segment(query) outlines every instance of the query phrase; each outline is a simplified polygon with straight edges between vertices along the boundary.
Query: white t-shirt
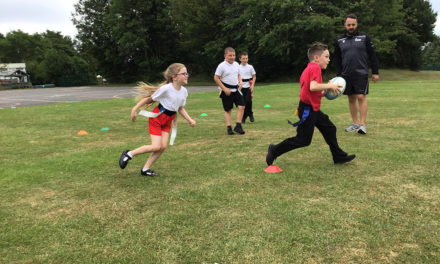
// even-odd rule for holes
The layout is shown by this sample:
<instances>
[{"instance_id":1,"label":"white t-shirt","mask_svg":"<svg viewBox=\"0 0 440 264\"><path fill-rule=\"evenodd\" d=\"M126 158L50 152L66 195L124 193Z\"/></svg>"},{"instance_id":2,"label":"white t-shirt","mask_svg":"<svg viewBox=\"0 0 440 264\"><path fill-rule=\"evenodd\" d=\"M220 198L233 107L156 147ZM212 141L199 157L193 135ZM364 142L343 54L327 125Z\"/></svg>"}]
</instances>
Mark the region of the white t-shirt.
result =
<instances>
[{"instance_id":1,"label":"white t-shirt","mask_svg":"<svg viewBox=\"0 0 440 264\"><path fill-rule=\"evenodd\" d=\"M215 72L215 75L220 76L220 80L225 83L229 85L238 85L239 83L238 79L239 69L239 65L235 60L232 64L228 63L226 60L221 63L218 66Z\"/></svg>"},{"instance_id":2,"label":"white t-shirt","mask_svg":"<svg viewBox=\"0 0 440 264\"><path fill-rule=\"evenodd\" d=\"M153 93L152 97L153 101L159 102L165 109L172 111L178 111L181 106L185 106L188 93L186 88L182 86L180 90L176 90L173 85L174 84L170 83L160 87L157 91Z\"/></svg>"},{"instance_id":3,"label":"white t-shirt","mask_svg":"<svg viewBox=\"0 0 440 264\"><path fill-rule=\"evenodd\" d=\"M239 72L241 79L252 79L253 75L256 74L256 73L253 66L249 64L246 64L244 67L241 63L239 66ZM245 88L249 88L250 86L249 80L245 82L244 81L242 87Z\"/></svg>"}]
</instances>

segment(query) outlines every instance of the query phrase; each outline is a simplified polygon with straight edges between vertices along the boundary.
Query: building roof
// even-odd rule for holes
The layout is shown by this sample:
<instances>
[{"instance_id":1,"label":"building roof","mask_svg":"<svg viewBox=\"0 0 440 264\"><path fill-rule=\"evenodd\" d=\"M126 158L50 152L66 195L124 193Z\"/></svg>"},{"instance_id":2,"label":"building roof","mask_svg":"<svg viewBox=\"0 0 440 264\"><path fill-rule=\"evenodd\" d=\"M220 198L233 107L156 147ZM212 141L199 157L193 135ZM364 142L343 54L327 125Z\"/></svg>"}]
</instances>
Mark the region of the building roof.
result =
<instances>
[{"instance_id":1,"label":"building roof","mask_svg":"<svg viewBox=\"0 0 440 264\"><path fill-rule=\"evenodd\" d=\"M3 67L12 68L24 68L26 67L26 63L0 63L0 67L3 68Z\"/></svg>"},{"instance_id":2,"label":"building roof","mask_svg":"<svg viewBox=\"0 0 440 264\"><path fill-rule=\"evenodd\" d=\"M0 63L0 75L8 75L12 74L18 70L20 70L24 72L26 72L26 64L24 63Z\"/></svg>"}]
</instances>

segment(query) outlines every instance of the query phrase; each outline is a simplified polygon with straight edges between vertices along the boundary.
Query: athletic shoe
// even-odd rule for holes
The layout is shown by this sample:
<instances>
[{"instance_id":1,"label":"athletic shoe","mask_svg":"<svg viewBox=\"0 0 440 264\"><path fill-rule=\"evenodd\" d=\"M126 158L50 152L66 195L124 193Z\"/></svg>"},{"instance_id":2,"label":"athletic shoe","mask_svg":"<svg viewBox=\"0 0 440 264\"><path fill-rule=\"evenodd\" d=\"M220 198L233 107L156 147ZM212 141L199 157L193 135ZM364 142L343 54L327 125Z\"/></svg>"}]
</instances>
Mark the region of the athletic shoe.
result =
<instances>
[{"instance_id":1,"label":"athletic shoe","mask_svg":"<svg viewBox=\"0 0 440 264\"><path fill-rule=\"evenodd\" d=\"M355 154L351 154L349 155L348 155L342 158L334 159L334 164L342 164L352 161L356 156Z\"/></svg>"},{"instance_id":2,"label":"athletic shoe","mask_svg":"<svg viewBox=\"0 0 440 264\"><path fill-rule=\"evenodd\" d=\"M266 158L266 162L268 166L272 165L274 161L276 158L273 152L273 149L275 145L271 143L268 148L268 152Z\"/></svg>"},{"instance_id":3,"label":"athletic shoe","mask_svg":"<svg viewBox=\"0 0 440 264\"><path fill-rule=\"evenodd\" d=\"M241 124L237 123L234 129L235 132L239 134L245 134L245 133L242 128Z\"/></svg>"},{"instance_id":4,"label":"athletic shoe","mask_svg":"<svg viewBox=\"0 0 440 264\"><path fill-rule=\"evenodd\" d=\"M359 125L352 123L349 127L344 130L347 132L353 132L358 130L359 126Z\"/></svg>"},{"instance_id":5,"label":"athletic shoe","mask_svg":"<svg viewBox=\"0 0 440 264\"><path fill-rule=\"evenodd\" d=\"M250 122L254 122L255 120L254 121L254 116L252 115L250 115Z\"/></svg>"},{"instance_id":6,"label":"athletic shoe","mask_svg":"<svg viewBox=\"0 0 440 264\"><path fill-rule=\"evenodd\" d=\"M125 151L123 151L120 157L119 164L120 168L123 169L127 166L128 163L132 158L126 154L130 151L128 150Z\"/></svg>"},{"instance_id":7,"label":"athletic shoe","mask_svg":"<svg viewBox=\"0 0 440 264\"><path fill-rule=\"evenodd\" d=\"M231 127L228 127L227 130L228 135L234 135L234 132L233 132Z\"/></svg>"},{"instance_id":8,"label":"athletic shoe","mask_svg":"<svg viewBox=\"0 0 440 264\"><path fill-rule=\"evenodd\" d=\"M365 125L359 125L357 132L360 134L367 134L366 127Z\"/></svg>"},{"instance_id":9,"label":"athletic shoe","mask_svg":"<svg viewBox=\"0 0 440 264\"><path fill-rule=\"evenodd\" d=\"M159 176L159 174L149 169L145 171L141 170L141 175L145 176L156 177L154 176Z\"/></svg>"}]
</instances>

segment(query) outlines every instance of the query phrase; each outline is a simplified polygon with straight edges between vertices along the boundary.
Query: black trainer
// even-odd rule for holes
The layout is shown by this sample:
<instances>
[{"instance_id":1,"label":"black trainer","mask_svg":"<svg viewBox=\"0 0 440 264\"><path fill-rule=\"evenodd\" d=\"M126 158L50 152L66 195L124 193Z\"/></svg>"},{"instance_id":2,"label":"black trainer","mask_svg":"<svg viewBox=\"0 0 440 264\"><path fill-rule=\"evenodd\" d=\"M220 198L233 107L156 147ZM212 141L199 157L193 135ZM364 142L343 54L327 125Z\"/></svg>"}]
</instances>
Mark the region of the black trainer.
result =
<instances>
[{"instance_id":1,"label":"black trainer","mask_svg":"<svg viewBox=\"0 0 440 264\"><path fill-rule=\"evenodd\" d=\"M233 132L231 127L229 127L231 126L227 127L227 131L228 135L234 135L234 132Z\"/></svg>"},{"instance_id":2,"label":"black trainer","mask_svg":"<svg viewBox=\"0 0 440 264\"><path fill-rule=\"evenodd\" d=\"M272 165L274 161L276 158L273 152L273 149L275 145L271 143L268 148L268 152L266 158L266 162L268 166Z\"/></svg>"},{"instance_id":3,"label":"black trainer","mask_svg":"<svg viewBox=\"0 0 440 264\"><path fill-rule=\"evenodd\" d=\"M255 121L254 118L253 114L249 116L250 120L250 122L254 122Z\"/></svg>"},{"instance_id":4,"label":"black trainer","mask_svg":"<svg viewBox=\"0 0 440 264\"><path fill-rule=\"evenodd\" d=\"M234 129L235 132L239 134L245 134L245 132L244 132L240 123L237 123Z\"/></svg>"},{"instance_id":5,"label":"black trainer","mask_svg":"<svg viewBox=\"0 0 440 264\"><path fill-rule=\"evenodd\" d=\"M119 164L120 168L123 169L127 166L128 162L132 159L129 155L126 154L130 151L128 150L124 151L123 151L120 157Z\"/></svg>"},{"instance_id":6,"label":"black trainer","mask_svg":"<svg viewBox=\"0 0 440 264\"><path fill-rule=\"evenodd\" d=\"M344 157L336 159L334 159L334 164L342 164L352 161L356 156L355 154L352 154L348 155Z\"/></svg>"},{"instance_id":7,"label":"black trainer","mask_svg":"<svg viewBox=\"0 0 440 264\"><path fill-rule=\"evenodd\" d=\"M141 170L141 175L145 176L156 177L154 176L159 176L159 174L149 169L145 171Z\"/></svg>"}]
</instances>

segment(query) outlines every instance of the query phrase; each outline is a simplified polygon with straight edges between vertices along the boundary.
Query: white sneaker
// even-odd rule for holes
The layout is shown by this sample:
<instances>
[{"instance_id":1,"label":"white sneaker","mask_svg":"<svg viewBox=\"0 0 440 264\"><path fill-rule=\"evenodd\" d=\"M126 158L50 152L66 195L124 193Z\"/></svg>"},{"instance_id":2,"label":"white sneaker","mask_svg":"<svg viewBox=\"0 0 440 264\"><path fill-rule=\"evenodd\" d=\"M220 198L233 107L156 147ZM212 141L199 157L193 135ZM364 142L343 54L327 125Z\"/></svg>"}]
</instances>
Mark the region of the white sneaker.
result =
<instances>
[{"instance_id":1,"label":"white sneaker","mask_svg":"<svg viewBox=\"0 0 440 264\"><path fill-rule=\"evenodd\" d=\"M347 132L353 132L358 130L359 129L359 125L352 123L349 127L344 130Z\"/></svg>"},{"instance_id":2,"label":"white sneaker","mask_svg":"<svg viewBox=\"0 0 440 264\"><path fill-rule=\"evenodd\" d=\"M359 125L357 132L360 134L367 134L366 126L364 125Z\"/></svg>"}]
</instances>

